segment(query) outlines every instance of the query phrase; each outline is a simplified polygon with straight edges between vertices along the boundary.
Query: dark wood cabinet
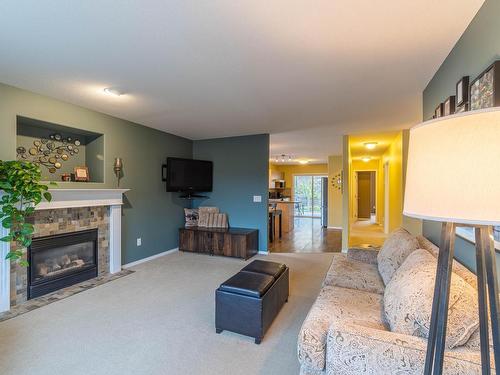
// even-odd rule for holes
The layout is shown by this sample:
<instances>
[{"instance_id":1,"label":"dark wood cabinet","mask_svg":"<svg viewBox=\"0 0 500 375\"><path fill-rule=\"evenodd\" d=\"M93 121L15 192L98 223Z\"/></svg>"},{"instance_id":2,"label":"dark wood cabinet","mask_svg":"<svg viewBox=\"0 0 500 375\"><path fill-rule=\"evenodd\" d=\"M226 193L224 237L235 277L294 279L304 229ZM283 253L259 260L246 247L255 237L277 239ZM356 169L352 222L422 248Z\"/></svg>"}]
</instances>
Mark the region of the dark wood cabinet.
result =
<instances>
[{"instance_id":1,"label":"dark wood cabinet","mask_svg":"<svg viewBox=\"0 0 500 375\"><path fill-rule=\"evenodd\" d=\"M254 229L238 228L229 228L225 229L193 227L191 228L180 228L179 233L179 250L183 251L241 258L247 259L258 253L258 230Z\"/></svg>"}]
</instances>

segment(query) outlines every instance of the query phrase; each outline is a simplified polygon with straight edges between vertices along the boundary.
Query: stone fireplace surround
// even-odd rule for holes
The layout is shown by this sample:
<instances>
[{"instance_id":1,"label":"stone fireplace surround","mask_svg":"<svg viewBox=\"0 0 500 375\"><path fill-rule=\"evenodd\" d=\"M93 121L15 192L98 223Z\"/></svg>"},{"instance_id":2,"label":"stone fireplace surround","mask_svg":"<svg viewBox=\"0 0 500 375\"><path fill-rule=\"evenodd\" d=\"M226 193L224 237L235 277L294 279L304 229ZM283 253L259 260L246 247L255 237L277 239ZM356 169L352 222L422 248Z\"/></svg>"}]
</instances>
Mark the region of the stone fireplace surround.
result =
<instances>
[{"instance_id":1,"label":"stone fireplace surround","mask_svg":"<svg viewBox=\"0 0 500 375\"><path fill-rule=\"evenodd\" d=\"M118 273L121 269L121 207L123 203L123 194L129 189L50 189L53 197L52 202L42 202L36 208L34 217L35 237L69 232L92 228L99 229L98 241L99 247L98 251L99 263L98 275L109 273ZM26 301L27 269L4 259L10 248L10 244L0 241L0 312L9 311L11 307ZM0 226L0 237L7 235L7 231Z\"/></svg>"}]
</instances>

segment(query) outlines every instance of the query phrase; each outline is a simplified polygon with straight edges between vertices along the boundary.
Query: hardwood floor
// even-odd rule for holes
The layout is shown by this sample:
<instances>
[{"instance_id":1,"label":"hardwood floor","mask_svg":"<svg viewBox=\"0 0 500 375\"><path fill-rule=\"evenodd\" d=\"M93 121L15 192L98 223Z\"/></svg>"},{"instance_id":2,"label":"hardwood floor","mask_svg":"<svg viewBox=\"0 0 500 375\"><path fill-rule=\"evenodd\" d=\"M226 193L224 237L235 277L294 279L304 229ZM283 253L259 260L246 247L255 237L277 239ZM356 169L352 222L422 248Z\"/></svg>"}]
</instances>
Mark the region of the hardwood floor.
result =
<instances>
[{"instance_id":1,"label":"hardwood floor","mask_svg":"<svg viewBox=\"0 0 500 375\"><path fill-rule=\"evenodd\" d=\"M271 243L268 246L270 252L291 253L312 253L341 252L342 235L342 231L337 229L330 229L322 228L320 218L300 218L296 217L294 221L295 226L294 230L288 233L284 233L281 239L277 238Z\"/></svg>"},{"instance_id":2,"label":"hardwood floor","mask_svg":"<svg viewBox=\"0 0 500 375\"><path fill-rule=\"evenodd\" d=\"M349 247L356 246L381 246L384 242L387 236L383 231L383 227L377 224L372 224L366 220L359 220L351 225L351 229L349 235Z\"/></svg>"}]
</instances>

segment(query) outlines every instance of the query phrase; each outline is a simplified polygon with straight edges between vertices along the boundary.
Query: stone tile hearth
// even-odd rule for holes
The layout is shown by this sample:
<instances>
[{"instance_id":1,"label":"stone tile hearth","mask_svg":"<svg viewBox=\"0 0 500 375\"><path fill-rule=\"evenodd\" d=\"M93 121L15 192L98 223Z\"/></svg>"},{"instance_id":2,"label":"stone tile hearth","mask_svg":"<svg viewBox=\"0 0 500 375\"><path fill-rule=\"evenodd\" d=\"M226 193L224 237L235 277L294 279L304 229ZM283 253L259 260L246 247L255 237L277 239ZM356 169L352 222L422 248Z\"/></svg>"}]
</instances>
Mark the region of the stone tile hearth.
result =
<instances>
[{"instance_id":1,"label":"stone tile hearth","mask_svg":"<svg viewBox=\"0 0 500 375\"><path fill-rule=\"evenodd\" d=\"M109 208L105 206L98 207L88 207L68 208L36 211L32 219L35 229L34 237L39 237L79 231L89 229L98 229L98 277L109 273ZM10 295L12 307L23 303L27 301L27 287L28 281L27 268L22 266L15 262L11 262L11 288ZM25 248L23 258L26 259L26 250ZM12 248L15 249L15 244L11 243Z\"/></svg>"}]
</instances>

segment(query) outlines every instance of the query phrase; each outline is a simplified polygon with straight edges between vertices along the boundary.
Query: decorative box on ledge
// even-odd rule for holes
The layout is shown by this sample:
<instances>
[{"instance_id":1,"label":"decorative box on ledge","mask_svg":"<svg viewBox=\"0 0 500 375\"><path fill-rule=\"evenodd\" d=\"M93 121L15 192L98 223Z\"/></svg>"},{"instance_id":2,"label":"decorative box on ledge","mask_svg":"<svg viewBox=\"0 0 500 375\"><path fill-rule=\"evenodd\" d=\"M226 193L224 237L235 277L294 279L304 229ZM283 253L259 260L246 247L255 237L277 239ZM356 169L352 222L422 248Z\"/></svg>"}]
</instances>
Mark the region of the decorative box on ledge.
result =
<instances>
[{"instance_id":1,"label":"decorative box on ledge","mask_svg":"<svg viewBox=\"0 0 500 375\"><path fill-rule=\"evenodd\" d=\"M25 257L33 263L27 268L4 258L15 244L0 242L0 312L10 310L11 306L21 304L29 299L84 280L109 273L115 273L121 271L121 214L124 194L129 189L51 189L52 202L43 202L38 205L32 218L35 229L32 246L25 250ZM0 228L0 238L8 234L5 228Z\"/></svg>"}]
</instances>

